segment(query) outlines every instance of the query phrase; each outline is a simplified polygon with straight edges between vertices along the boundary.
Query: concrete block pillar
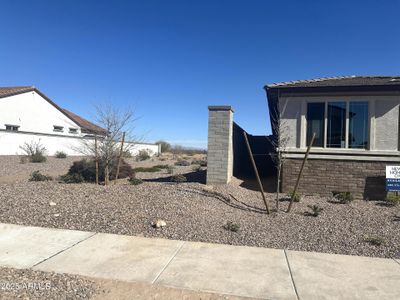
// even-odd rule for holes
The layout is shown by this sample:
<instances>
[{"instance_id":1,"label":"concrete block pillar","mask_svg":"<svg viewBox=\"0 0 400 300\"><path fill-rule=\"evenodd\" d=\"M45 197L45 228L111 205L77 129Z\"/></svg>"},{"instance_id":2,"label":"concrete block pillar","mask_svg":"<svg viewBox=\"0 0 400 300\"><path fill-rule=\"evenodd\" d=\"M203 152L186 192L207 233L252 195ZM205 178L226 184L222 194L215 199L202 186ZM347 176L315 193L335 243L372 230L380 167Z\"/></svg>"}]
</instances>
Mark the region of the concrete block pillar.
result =
<instances>
[{"instance_id":1,"label":"concrete block pillar","mask_svg":"<svg viewBox=\"0 0 400 300\"><path fill-rule=\"evenodd\" d=\"M231 180L233 173L233 110L231 106L209 106L208 133L207 171L207 184L226 184Z\"/></svg>"}]
</instances>

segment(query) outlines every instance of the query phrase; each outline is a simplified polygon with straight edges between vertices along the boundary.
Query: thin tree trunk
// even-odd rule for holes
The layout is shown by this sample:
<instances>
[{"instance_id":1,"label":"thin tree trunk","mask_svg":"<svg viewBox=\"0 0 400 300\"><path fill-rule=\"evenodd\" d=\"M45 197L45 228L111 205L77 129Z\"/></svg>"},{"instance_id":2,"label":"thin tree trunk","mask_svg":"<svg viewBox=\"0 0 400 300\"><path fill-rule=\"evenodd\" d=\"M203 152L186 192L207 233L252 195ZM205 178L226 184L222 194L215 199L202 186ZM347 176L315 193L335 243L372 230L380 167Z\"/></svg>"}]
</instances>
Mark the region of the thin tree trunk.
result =
<instances>
[{"instance_id":1,"label":"thin tree trunk","mask_svg":"<svg viewBox=\"0 0 400 300\"><path fill-rule=\"evenodd\" d=\"M120 151L118 159L117 167L116 172L114 183L115 185L118 179L120 167L122 155L123 153L123 149L125 138L125 132L123 132L123 134L121 144Z\"/></svg>"},{"instance_id":2,"label":"thin tree trunk","mask_svg":"<svg viewBox=\"0 0 400 300\"><path fill-rule=\"evenodd\" d=\"M105 185L106 187L109 183L109 166L107 161L105 167L105 173L104 171L105 175L105 180L104 178Z\"/></svg>"},{"instance_id":3,"label":"thin tree trunk","mask_svg":"<svg viewBox=\"0 0 400 300\"><path fill-rule=\"evenodd\" d=\"M99 167L98 152L97 137L95 134L95 170L96 174L95 175L96 185L100 184L99 183Z\"/></svg>"},{"instance_id":4,"label":"thin tree trunk","mask_svg":"<svg viewBox=\"0 0 400 300\"><path fill-rule=\"evenodd\" d=\"M277 175L277 181L276 198L276 209L278 212L279 208L279 203L280 187L280 179L281 175L280 177L281 171L281 164L279 163Z\"/></svg>"}]
</instances>

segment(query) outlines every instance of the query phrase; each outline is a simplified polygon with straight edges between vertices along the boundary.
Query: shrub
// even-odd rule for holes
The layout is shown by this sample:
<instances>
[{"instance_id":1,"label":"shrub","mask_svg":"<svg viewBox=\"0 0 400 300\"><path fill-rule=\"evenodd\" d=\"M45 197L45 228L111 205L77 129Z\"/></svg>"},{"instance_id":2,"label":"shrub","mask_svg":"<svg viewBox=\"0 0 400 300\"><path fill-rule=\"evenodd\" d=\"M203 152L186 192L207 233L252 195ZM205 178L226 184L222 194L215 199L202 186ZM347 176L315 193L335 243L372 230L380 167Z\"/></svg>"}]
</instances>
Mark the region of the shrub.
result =
<instances>
[{"instance_id":1,"label":"shrub","mask_svg":"<svg viewBox=\"0 0 400 300\"><path fill-rule=\"evenodd\" d=\"M314 217L318 217L319 215L323 210L324 209L320 207L317 205L308 205L308 206L311 210L312 212L308 214Z\"/></svg>"},{"instance_id":2,"label":"shrub","mask_svg":"<svg viewBox=\"0 0 400 300\"><path fill-rule=\"evenodd\" d=\"M132 153L128 150L130 149L127 149L123 151L122 156L124 158L130 158L132 157Z\"/></svg>"},{"instance_id":3,"label":"shrub","mask_svg":"<svg viewBox=\"0 0 400 300\"><path fill-rule=\"evenodd\" d=\"M177 160L179 161L175 162L175 165L178 166L189 166L190 164L190 162L186 160Z\"/></svg>"},{"instance_id":4,"label":"shrub","mask_svg":"<svg viewBox=\"0 0 400 300\"><path fill-rule=\"evenodd\" d=\"M222 227L226 230L233 231L231 232L236 232L240 229L240 225L232 222L230 221L229 221Z\"/></svg>"},{"instance_id":5,"label":"shrub","mask_svg":"<svg viewBox=\"0 0 400 300\"><path fill-rule=\"evenodd\" d=\"M154 143L156 144L160 144L161 146L161 153L163 153L171 151L171 144L168 143L168 142L161 140Z\"/></svg>"},{"instance_id":6,"label":"shrub","mask_svg":"<svg viewBox=\"0 0 400 300\"><path fill-rule=\"evenodd\" d=\"M296 192L295 194L294 191L290 193L291 200L292 198L294 202L300 202L301 198L301 195L300 194Z\"/></svg>"},{"instance_id":7,"label":"shrub","mask_svg":"<svg viewBox=\"0 0 400 300\"><path fill-rule=\"evenodd\" d=\"M177 175L172 176L171 181L174 182L178 183L182 183L187 181L187 179L184 175L180 174L175 174Z\"/></svg>"},{"instance_id":8,"label":"shrub","mask_svg":"<svg viewBox=\"0 0 400 300\"><path fill-rule=\"evenodd\" d=\"M370 244L375 246L379 246L383 244L384 244L384 239L381 237L377 236L373 237L375 236L369 236L364 239L364 241L369 243Z\"/></svg>"},{"instance_id":9,"label":"shrub","mask_svg":"<svg viewBox=\"0 0 400 300\"><path fill-rule=\"evenodd\" d=\"M152 166L154 167L138 167L133 169L135 173L136 172L157 172L161 171L161 169L156 167L157 166Z\"/></svg>"},{"instance_id":10,"label":"shrub","mask_svg":"<svg viewBox=\"0 0 400 300\"><path fill-rule=\"evenodd\" d=\"M63 159L67 157L67 154L65 152L61 151L57 151L55 154L55 157L61 159Z\"/></svg>"},{"instance_id":11,"label":"shrub","mask_svg":"<svg viewBox=\"0 0 400 300\"><path fill-rule=\"evenodd\" d=\"M37 163L45 162L46 160L45 153L46 155L46 149L42 144L41 146L40 139L38 142L32 141L30 143L26 142L21 146L20 147L25 153L28 158L30 162Z\"/></svg>"},{"instance_id":12,"label":"shrub","mask_svg":"<svg viewBox=\"0 0 400 300\"><path fill-rule=\"evenodd\" d=\"M23 164L27 163L28 159L26 156L20 156L20 163Z\"/></svg>"},{"instance_id":13,"label":"shrub","mask_svg":"<svg viewBox=\"0 0 400 300\"><path fill-rule=\"evenodd\" d=\"M78 174L82 177L85 182L95 182L96 175L95 168L95 160L91 159L89 160L84 159L77 161L75 161L68 171L67 175L71 175ZM119 178L125 178L134 176L134 171L131 166L122 159L121 160L119 174ZM115 157L112 162L110 168L110 172L109 179L113 180L115 177L117 165L117 158ZM104 169L105 163L101 159L99 162L99 180L104 182L105 177L104 173Z\"/></svg>"},{"instance_id":14,"label":"shrub","mask_svg":"<svg viewBox=\"0 0 400 300\"><path fill-rule=\"evenodd\" d=\"M136 155L136 159L139 161L143 161L146 160L150 158L150 156L147 150L140 150L137 156Z\"/></svg>"},{"instance_id":15,"label":"shrub","mask_svg":"<svg viewBox=\"0 0 400 300\"><path fill-rule=\"evenodd\" d=\"M200 172L202 170L201 166L197 165L196 165L192 167L192 170L195 172Z\"/></svg>"},{"instance_id":16,"label":"shrub","mask_svg":"<svg viewBox=\"0 0 400 300\"><path fill-rule=\"evenodd\" d=\"M32 173L30 176L29 181L48 181L52 180L52 177L47 175L41 174L40 171L37 170L33 172Z\"/></svg>"},{"instance_id":17,"label":"shrub","mask_svg":"<svg viewBox=\"0 0 400 300\"><path fill-rule=\"evenodd\" d=\"M82 175L77 173L72 173L74 174L66 174L59 177L60 180L65 183L80 183L84 182L84 179Z\"/></svg>"},{"instance_id":18,"label":"shrub","mask_svg":"<svg viewBox=\"0 0 400 300\"><path fill-rule=\"evenodd\" d=\"M133 185L138 185L143 183L143 181L141 179L133 177L132 177L128 179L129 183Z\"/></svg>"},{"instance_id":19,"label":"shrub","mask_svg":"<svg viewBox=\"0 0 400 300\"><path fill-rule=\"evenodd\" d=\"M395 206L400 204L400 196L395 194L388 194L385 200L386 200L386 202L390 205Z\"/></svg>"},{"instance_id":20,"label":"shrub","mask_svg":"<svg viewBox=\"0 0 400 300\"><path fill-rule=\"evenodd\" d=\"M153 166L156 168L163 169L168 169L170 166L167 164L159 164L161 165L157 165Z\"/></svg>"},{"instance_id":21,"label":"shrub","mask_svg":"<svg viewBox=\"0 0 400 300\"><path fill-rule=\"evenodd\" d=\"M353 194L352 196L351 192L334 192L336 191L332 192L334 198L338 200L340 203L345 204L349 203L353 201Z\"/></svg>"},{"instance_id":22,"label":"shrub","mask_svg":"<svg viewBox=\"0 0 400 300\"><path fill-rule=\"evenodd\" d=\"M202 167L206 167L207 165L207 161L205 160L194 160L190 163L193 165L200 165Z\"/></svg>"}]
</instances>

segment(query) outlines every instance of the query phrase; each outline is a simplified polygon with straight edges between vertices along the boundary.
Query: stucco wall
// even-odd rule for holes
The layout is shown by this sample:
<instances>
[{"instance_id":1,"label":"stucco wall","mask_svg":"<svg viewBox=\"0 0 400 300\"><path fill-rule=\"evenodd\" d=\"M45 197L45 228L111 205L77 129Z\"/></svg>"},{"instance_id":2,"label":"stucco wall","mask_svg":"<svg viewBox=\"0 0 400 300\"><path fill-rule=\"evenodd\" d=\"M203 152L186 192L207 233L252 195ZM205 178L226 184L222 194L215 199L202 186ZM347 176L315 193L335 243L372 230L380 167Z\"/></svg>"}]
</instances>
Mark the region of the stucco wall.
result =
<instances>
[{"instance_id":1,"label":"stucco wall","mask_svg":"<svg viewBox=\"0 0 400 300\"><path fill-rule=\"evenodd\" d=\"M295 99L287 99L287 98L280 101L280 114L283 121L281 123L281 134L288 136L287 143L287 147L300 147L300 129L301 107L302 102Z\"/></svg>"},{"instance_id":2,"label":"stucco wall","mask_svg":"<svg viewBox=\"0 0 400 300\"><path fill-rule=\"evenodd\" d=\"M391 100L379 101L375 107L375 149L380 150L398 150L398 142L399 114L399 110L400 96L398 100Z\"/></svg>"},{"instance_id":3,"label":"stucco wall","mask_svg":"<svg viewBox=\"0 0 400 300\"><path fill-rule=\"evenodd\" d=\"M64 127L64 131L56 133L69 136L80 136L80 127L52 105L40 95L34 91L25 93L0 99L0 129L5 129L5 124L20 126L19 131L35 132L40 133L55 133L53 129L54 125ZM78 133L69 133L69 127L78 129Z\"/></svg>"},{"instance_id":4,"label":"stucco wall","mask_svg":"<svg viewBox=\"0 0 400 300\"><path fill-rule=\"evenodd\" d=\"M68 137L51 135L37 134L29 134L5 131L0 131L0 155L19 155L24 153L20 147L26 142L38 141L47 149L47 155L51 156L55 154L56 151L62 151L71 156L78 155L82 155L82 152L79 152L79 148L82 148L82 138L78 137ZM137 143L131 143L129 150L133 156L137 155L140 150L147 150L151 156L159 154L159 145L155 144Z\"/></svg>"}]
</instances>

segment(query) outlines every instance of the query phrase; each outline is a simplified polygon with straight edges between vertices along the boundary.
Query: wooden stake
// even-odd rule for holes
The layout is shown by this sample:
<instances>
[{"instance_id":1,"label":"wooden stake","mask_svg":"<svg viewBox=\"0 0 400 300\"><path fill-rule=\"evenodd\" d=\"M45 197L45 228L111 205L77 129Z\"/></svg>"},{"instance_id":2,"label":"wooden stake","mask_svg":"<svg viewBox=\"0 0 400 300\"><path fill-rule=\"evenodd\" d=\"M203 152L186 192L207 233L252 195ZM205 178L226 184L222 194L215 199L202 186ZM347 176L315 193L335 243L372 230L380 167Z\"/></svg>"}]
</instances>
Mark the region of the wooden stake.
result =
<instances>
[{"instance_id":1,"label":"wooden stake","mask_svg":"<svg viewBox=\"0 0 400 300\"><path fill-rule=\"evenodd\" d=\"M125 132L123 132L121 144L120 151L118 159L118 162L116 172L114 183L115 184L116 184L118 177L120 168L121 160L123 153L123 147L125 139Z\"/></svg>"},{"instance_id":2,"label":"wooden stake","mask_svg":"<svg viewBox=\"0 0 400 300\"><path fill-rule=\"evenodd\" d=\"M99 182L99 169L98 152L97 139L97 135L95 135L95 167L96 177L95 181L96 179L96 183L98 186Z\"/></svg>"},{"instance_id":3,"label":"wooden stake","mask_svg":"<svg viewBox=\"0 0 400 300\"><path fill-rule=\"evenodd\" d=\"M267 214L269 214L269 210L266 198L265 197L264 191L263 188L259 175L257 168L255 163L250 145L248 139L247 135L245 131L243 131L243 135L246 143L249 154L249 155L253 168L255 174L257 179L260 191L262 195L263 200L266 207Z\"/></svg>"},{"instance_id":4,"label":"wooden stake","mask_svg":"<svg viewBox=\"0 0 400 300\"><path fill-rule=\"evenodd\" d=\"M315 139L316 133L314 132L311 140L304 157L300 170L293 192L291 196L290 203L286 212L289 213L293 204L295 194L296 194L303 171L304 167L306 162L311 148L313 144Z\"/></svg>"}]
</instances>

